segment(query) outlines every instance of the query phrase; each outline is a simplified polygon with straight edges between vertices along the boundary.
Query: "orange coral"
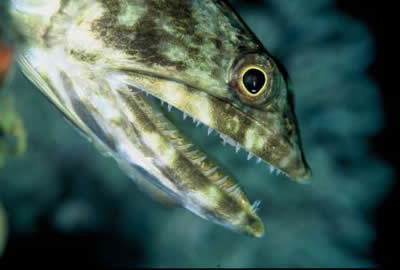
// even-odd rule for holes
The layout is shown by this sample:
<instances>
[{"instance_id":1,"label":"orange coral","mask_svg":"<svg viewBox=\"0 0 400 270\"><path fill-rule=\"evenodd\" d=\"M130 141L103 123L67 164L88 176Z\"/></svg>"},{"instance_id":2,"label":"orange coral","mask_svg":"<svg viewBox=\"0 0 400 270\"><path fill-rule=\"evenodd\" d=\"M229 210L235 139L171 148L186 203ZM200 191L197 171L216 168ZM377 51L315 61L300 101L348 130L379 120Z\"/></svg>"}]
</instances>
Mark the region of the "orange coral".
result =
<instances>
[{"instance_id":1,"label":"orange coral","mask_svg":"<svg viewBox=\"0 0 400 270\"><path fill-rule=\"evenodd\" d=\"M4 44L0 43L0 85L1 85L5 78L6 74L10 67L12 60L12 49Z\"/></svg>"}]
</instances>

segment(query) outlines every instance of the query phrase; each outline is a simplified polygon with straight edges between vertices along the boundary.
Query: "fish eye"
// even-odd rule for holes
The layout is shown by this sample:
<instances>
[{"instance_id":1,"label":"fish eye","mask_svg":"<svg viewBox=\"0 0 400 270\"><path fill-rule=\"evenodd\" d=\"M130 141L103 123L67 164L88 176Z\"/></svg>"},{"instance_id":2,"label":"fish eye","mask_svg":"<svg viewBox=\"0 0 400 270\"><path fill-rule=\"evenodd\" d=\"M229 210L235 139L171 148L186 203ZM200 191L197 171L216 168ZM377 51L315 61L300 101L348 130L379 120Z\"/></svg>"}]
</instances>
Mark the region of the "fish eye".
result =
<instances>
[{"instance_id":1,"label":"fish eye","mask_svg":"<svg viewBox=\"0 0 400 270\"><path fill-rule=\"evenodd\" d=\"M239 80L239 88L243 94L251 98L255 98L261 95L266 91L268 83L268 77L266 72L262 68L252 65L244 67L240 73Z\"/></svg>"}]
</instances>

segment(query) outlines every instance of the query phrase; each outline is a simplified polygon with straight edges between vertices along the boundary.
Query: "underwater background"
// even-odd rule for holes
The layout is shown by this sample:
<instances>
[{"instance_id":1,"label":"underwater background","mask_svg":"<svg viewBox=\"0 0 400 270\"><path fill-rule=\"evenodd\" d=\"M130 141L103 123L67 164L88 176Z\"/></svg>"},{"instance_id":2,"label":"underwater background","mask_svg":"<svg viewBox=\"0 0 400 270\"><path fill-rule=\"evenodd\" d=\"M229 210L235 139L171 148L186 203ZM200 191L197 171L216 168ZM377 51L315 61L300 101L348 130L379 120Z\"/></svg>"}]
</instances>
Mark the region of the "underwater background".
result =
<instances>
[{"instance_id":1,"label":"underwater background","mask_svg":"<svg viewBox=\"0 0 400 270\"><path fill-rule=\"evenodd\" d=\"M2 95L13 95L16 109L24 122L27 135L27 151L23 156L8 157L0 171L0 254L2 247L2 204L7 215L8 229L7 245L0 260L0 265L42 264L101 265L120 267L146 266L151 267L370 267L388 263L381 251L380 230L384 230L378 218L395 185L395 171L388 161L389 157L378 153L377 149L384 144L376 141L386 128L388 110L384 106L382 86L377 75L373 73L377 55L377 38L371 27L348 11L358 9L345 5L344 1L322 0L261 0L245 1L234 0L230 2L267 48L287 69L294 89L297 115L306 156L313 173L311 185L301 185L282 176L271 175L266 166L247 161L244 152L238 154L231 148L223 148L218 137L208 138L205 127L196 128L189 124L184 129L205 147L236 176L252 201L262 199L259 213L268 231L262 239L254 239L234 233L202 219L183 209L160 204L141 192L134 183L121 171L113 160L104 157L84 138L77 133L21 73L16 66L12 69L10 81L0 90Z\"/></svg>"}]
</instances>

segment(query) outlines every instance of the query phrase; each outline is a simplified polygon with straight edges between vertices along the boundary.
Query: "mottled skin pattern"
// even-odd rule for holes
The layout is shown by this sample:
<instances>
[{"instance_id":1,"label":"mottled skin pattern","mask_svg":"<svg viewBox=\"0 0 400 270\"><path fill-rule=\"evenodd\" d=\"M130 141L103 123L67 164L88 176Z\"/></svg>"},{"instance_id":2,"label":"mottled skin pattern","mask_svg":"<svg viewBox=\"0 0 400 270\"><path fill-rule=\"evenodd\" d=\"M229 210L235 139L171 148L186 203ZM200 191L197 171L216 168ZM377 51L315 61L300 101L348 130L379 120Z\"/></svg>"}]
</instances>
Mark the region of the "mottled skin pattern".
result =
<instances>
[{"instance_id":1,"label":"mottled skin pattern","mask_svg":"<svg viewBox=\"0 0 400 270\"><path fill-rule=\"evenodd\" d=\"M217 131L229 144L246 149L250 153L292 178L300 181L309 178L310 174L301 150L296 123L286 83L276 64L259 42L224 1L212 0L35 0L13 0L10 9L16 23L24 33L27 41L18 60L24 72L67 118L97 145L104 152L115 158L123 169L141 185L167 200L173 199L200 216L235 230L258 237L264 233L264 227L256 212L257 204L252 206L233 178L217 166L206 154L196 149L194 143L184 137L159 109L160 100L176 108L197 121ZM264 70L268 78L267 90L259 98L250 98L239 91L238 81L239 71L247 65L254 65Z\"/></svg>"}]
</instances>

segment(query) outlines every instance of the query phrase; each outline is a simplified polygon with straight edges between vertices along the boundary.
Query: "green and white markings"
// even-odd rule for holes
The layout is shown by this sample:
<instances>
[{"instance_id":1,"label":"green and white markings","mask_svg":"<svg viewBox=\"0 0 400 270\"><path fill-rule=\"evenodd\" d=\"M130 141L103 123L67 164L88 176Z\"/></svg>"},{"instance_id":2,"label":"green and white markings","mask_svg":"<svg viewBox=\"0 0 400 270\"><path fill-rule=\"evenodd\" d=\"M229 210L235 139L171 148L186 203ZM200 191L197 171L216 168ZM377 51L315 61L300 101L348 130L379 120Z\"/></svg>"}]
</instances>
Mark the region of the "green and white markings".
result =
<instances>
[{"instance_id":1,"label":"green and white markings","mask_svg":"<svg viewBox=\"0 0 400 270\"><path fill-rule=\"evenodd\" d=\"M170 0L166 1L150 0L89 0L73 1L51 0L12 0L11 11L16 23L23 31L28 42L21 52L19 62L26 76L81 130L115 159L132 179L145 178L160 191L158 195L166 194L197 215L234 230L256 237L263 235L265 227L256 213L260 201L250 203L237 181L194 142L182 134L179 124L175 126L169 119L169 111L176 107L182 118L192 122L194 128L205 124L207 135L218 134L223 144L232 146L236 153L243 149L247 152L247 159L270 165L271 172L283 173L296 180L307 178L310 173L302 154L291 106L287 98L287 89L281 73L267 52L231 9L221 0ZM239 88L241 71L249 66L263 71L267 83L259 95L248 95ZM39 10L29 8L34 1L42 6ZM163 103L165 110L159 110ZM266 180L262 174L260 181Z\"/></svg>"},{"instance_id":2,"label":"green and white markings","mask_svg":"<svg viewBox=\"0 0 400 270\"><path fill-rule=\"evenodd\" d=\"M131 122L135 123L137 135L149 151L152 158L152 164L162 173L157 178L165 191L171 194L186 208L202 217L212 220L231 229L256 237L262 236L264 232L264 227L256 212L259 202L250 204L245 194L234 179L226 174L218 165L213 162L207 154L199 149L175 127L161 111L162 102L139 90L131 90L132 94L126 96L125 88L114 89L121 92L121 108L127 108L126 115ZM166 110L171 112L172 106L165 103ZM198 122L194 121L194 128Z\"/></svg>"}]
</instances>

